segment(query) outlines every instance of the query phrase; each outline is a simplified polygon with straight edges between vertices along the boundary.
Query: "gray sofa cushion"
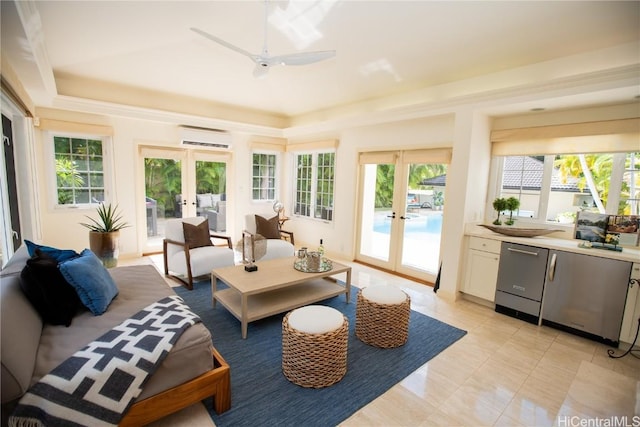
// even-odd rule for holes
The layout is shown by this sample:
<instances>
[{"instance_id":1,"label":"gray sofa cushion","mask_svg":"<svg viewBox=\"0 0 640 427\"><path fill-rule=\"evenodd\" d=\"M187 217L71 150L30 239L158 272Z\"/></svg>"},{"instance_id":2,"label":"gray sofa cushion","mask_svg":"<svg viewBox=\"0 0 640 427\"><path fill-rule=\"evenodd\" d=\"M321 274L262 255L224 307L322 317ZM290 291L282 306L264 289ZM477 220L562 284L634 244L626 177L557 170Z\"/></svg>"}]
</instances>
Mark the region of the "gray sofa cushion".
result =
<instances>
[{"instance_id":1,"label":"gray sofa cushion","mask_svg":"<svg viewBox=\"0 0 640 427\"><path fill-rule=\"evenodd\" d=\"M34 369L43 325L40 316L29 302L20 288L20 272L24 266L29 256L24 245L16 253L10 262L0 274L0 281L1 345L0 349L1 371L1 391L2 403L11 401L19 397L26 392L30 384Z\"/></svg>"}]
</instances>

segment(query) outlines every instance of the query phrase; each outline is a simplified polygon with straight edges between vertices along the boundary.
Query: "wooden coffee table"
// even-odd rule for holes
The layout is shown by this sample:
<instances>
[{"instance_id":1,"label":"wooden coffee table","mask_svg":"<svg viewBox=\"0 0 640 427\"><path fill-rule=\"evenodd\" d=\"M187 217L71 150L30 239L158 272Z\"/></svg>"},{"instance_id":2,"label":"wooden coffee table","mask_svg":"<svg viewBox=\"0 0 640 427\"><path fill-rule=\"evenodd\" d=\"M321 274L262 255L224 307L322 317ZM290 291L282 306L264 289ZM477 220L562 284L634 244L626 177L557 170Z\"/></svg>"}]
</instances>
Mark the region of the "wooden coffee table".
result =
<instances>
[{"instance_id":1,"label":"wooden coffee table","mask_svg":"<svg viewBox=\"0 0 640 427\"><path fill-rule=\"evenodd\" d=\"M254 272L246 272L243 265L239 265L213 269L211 278L212 294L212 304L215 309L217 300L241 322L242 339L246 339L248 323L260 319L267 317L342 294L346 294L346 302L350 303L351 281L351 267L336 262L332 262L333 269L325 272L304 272L294 269L295 257L255 262L259 269ZM332 276L346 272L345 284L341 285ZM227 284L229 288L217 291L217 278Z\"/></svg>"}]
</instances>

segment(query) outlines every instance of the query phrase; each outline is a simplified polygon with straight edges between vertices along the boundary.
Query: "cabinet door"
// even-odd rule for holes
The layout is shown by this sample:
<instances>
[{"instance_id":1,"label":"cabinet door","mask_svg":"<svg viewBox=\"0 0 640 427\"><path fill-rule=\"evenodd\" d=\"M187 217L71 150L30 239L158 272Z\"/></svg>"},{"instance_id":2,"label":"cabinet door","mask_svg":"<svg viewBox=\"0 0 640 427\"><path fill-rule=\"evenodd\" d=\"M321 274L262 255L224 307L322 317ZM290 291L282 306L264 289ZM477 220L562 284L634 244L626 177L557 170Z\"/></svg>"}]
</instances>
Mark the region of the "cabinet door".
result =
<instances>
[{"instance_id":1,"label":"cabinet door","mask_svg":"<svg viewBox=\"0 0 640 427\"><path fill-rule=\"evenodd\" d=\"M479 251L471 249L468 255L468 262L465 277L465 281L464 292L484 299L493 302L495 298L496 285L498 272L499 258L497 254Z\"/></svg>"}]
</instances>

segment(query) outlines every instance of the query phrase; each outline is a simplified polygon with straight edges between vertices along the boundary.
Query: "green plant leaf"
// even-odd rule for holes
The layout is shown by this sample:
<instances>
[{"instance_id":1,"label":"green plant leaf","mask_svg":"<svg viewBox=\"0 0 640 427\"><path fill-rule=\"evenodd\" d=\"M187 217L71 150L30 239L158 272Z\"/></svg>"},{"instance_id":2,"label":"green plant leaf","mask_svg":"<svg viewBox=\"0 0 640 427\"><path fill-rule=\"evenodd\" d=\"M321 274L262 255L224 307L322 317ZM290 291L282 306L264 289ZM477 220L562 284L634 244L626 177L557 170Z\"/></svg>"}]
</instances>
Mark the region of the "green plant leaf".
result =
<instances>
[{"instance_id":1,"label":"green plant leaf","mask_svg":"<svg viewBox=\"0 0 640 427\"><path fill-rule=\"evenodd\" d=\"M96 211L98 215L98 220L88 216L85 216L92 222L84 223L79 223L83 226L95 232L112 232L121 230L122 229L131 226L122 219L122 215L118 213L117 204L114 208L111 204L105 205L101 202Z\"/></svg>"}]
</instances>

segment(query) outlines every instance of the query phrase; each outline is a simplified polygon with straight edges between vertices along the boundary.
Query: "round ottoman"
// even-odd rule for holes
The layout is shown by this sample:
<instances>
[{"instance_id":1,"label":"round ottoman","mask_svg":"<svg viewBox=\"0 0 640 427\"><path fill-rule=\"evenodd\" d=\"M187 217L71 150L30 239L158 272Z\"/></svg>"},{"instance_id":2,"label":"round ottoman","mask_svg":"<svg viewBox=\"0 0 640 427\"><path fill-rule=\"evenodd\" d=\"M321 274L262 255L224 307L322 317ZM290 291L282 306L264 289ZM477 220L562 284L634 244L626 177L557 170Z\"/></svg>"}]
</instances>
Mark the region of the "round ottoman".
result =
<instances>
[{"instance_id":1,"label":"round ottoman","mask_svg":"<svg viewBox=\"0 0 640 427\"><path fill-rule=\"evenodd\" d=\"M370 286L360 290L357 296L356 319L356 325L355 332L358 339L370 345L382 348L392 348L400 346L406 343L408 336L410 309L410 298L405 292L397 288L386 286Z\"/></svg>"},{"instance_id":2,"label":"round ottoman","mask_svg":"<svg viewBox=\"0 0 640 427\"><path fill-rule=\"evenodd\" d=\"M302 387L317 388L327 387L341 380L347 371L348 320L341 312L330 307L318 305L310 305L291 311L285 315L282 325L282 369L285 376L288 380Z\"/></svg>"}]
</instances>

